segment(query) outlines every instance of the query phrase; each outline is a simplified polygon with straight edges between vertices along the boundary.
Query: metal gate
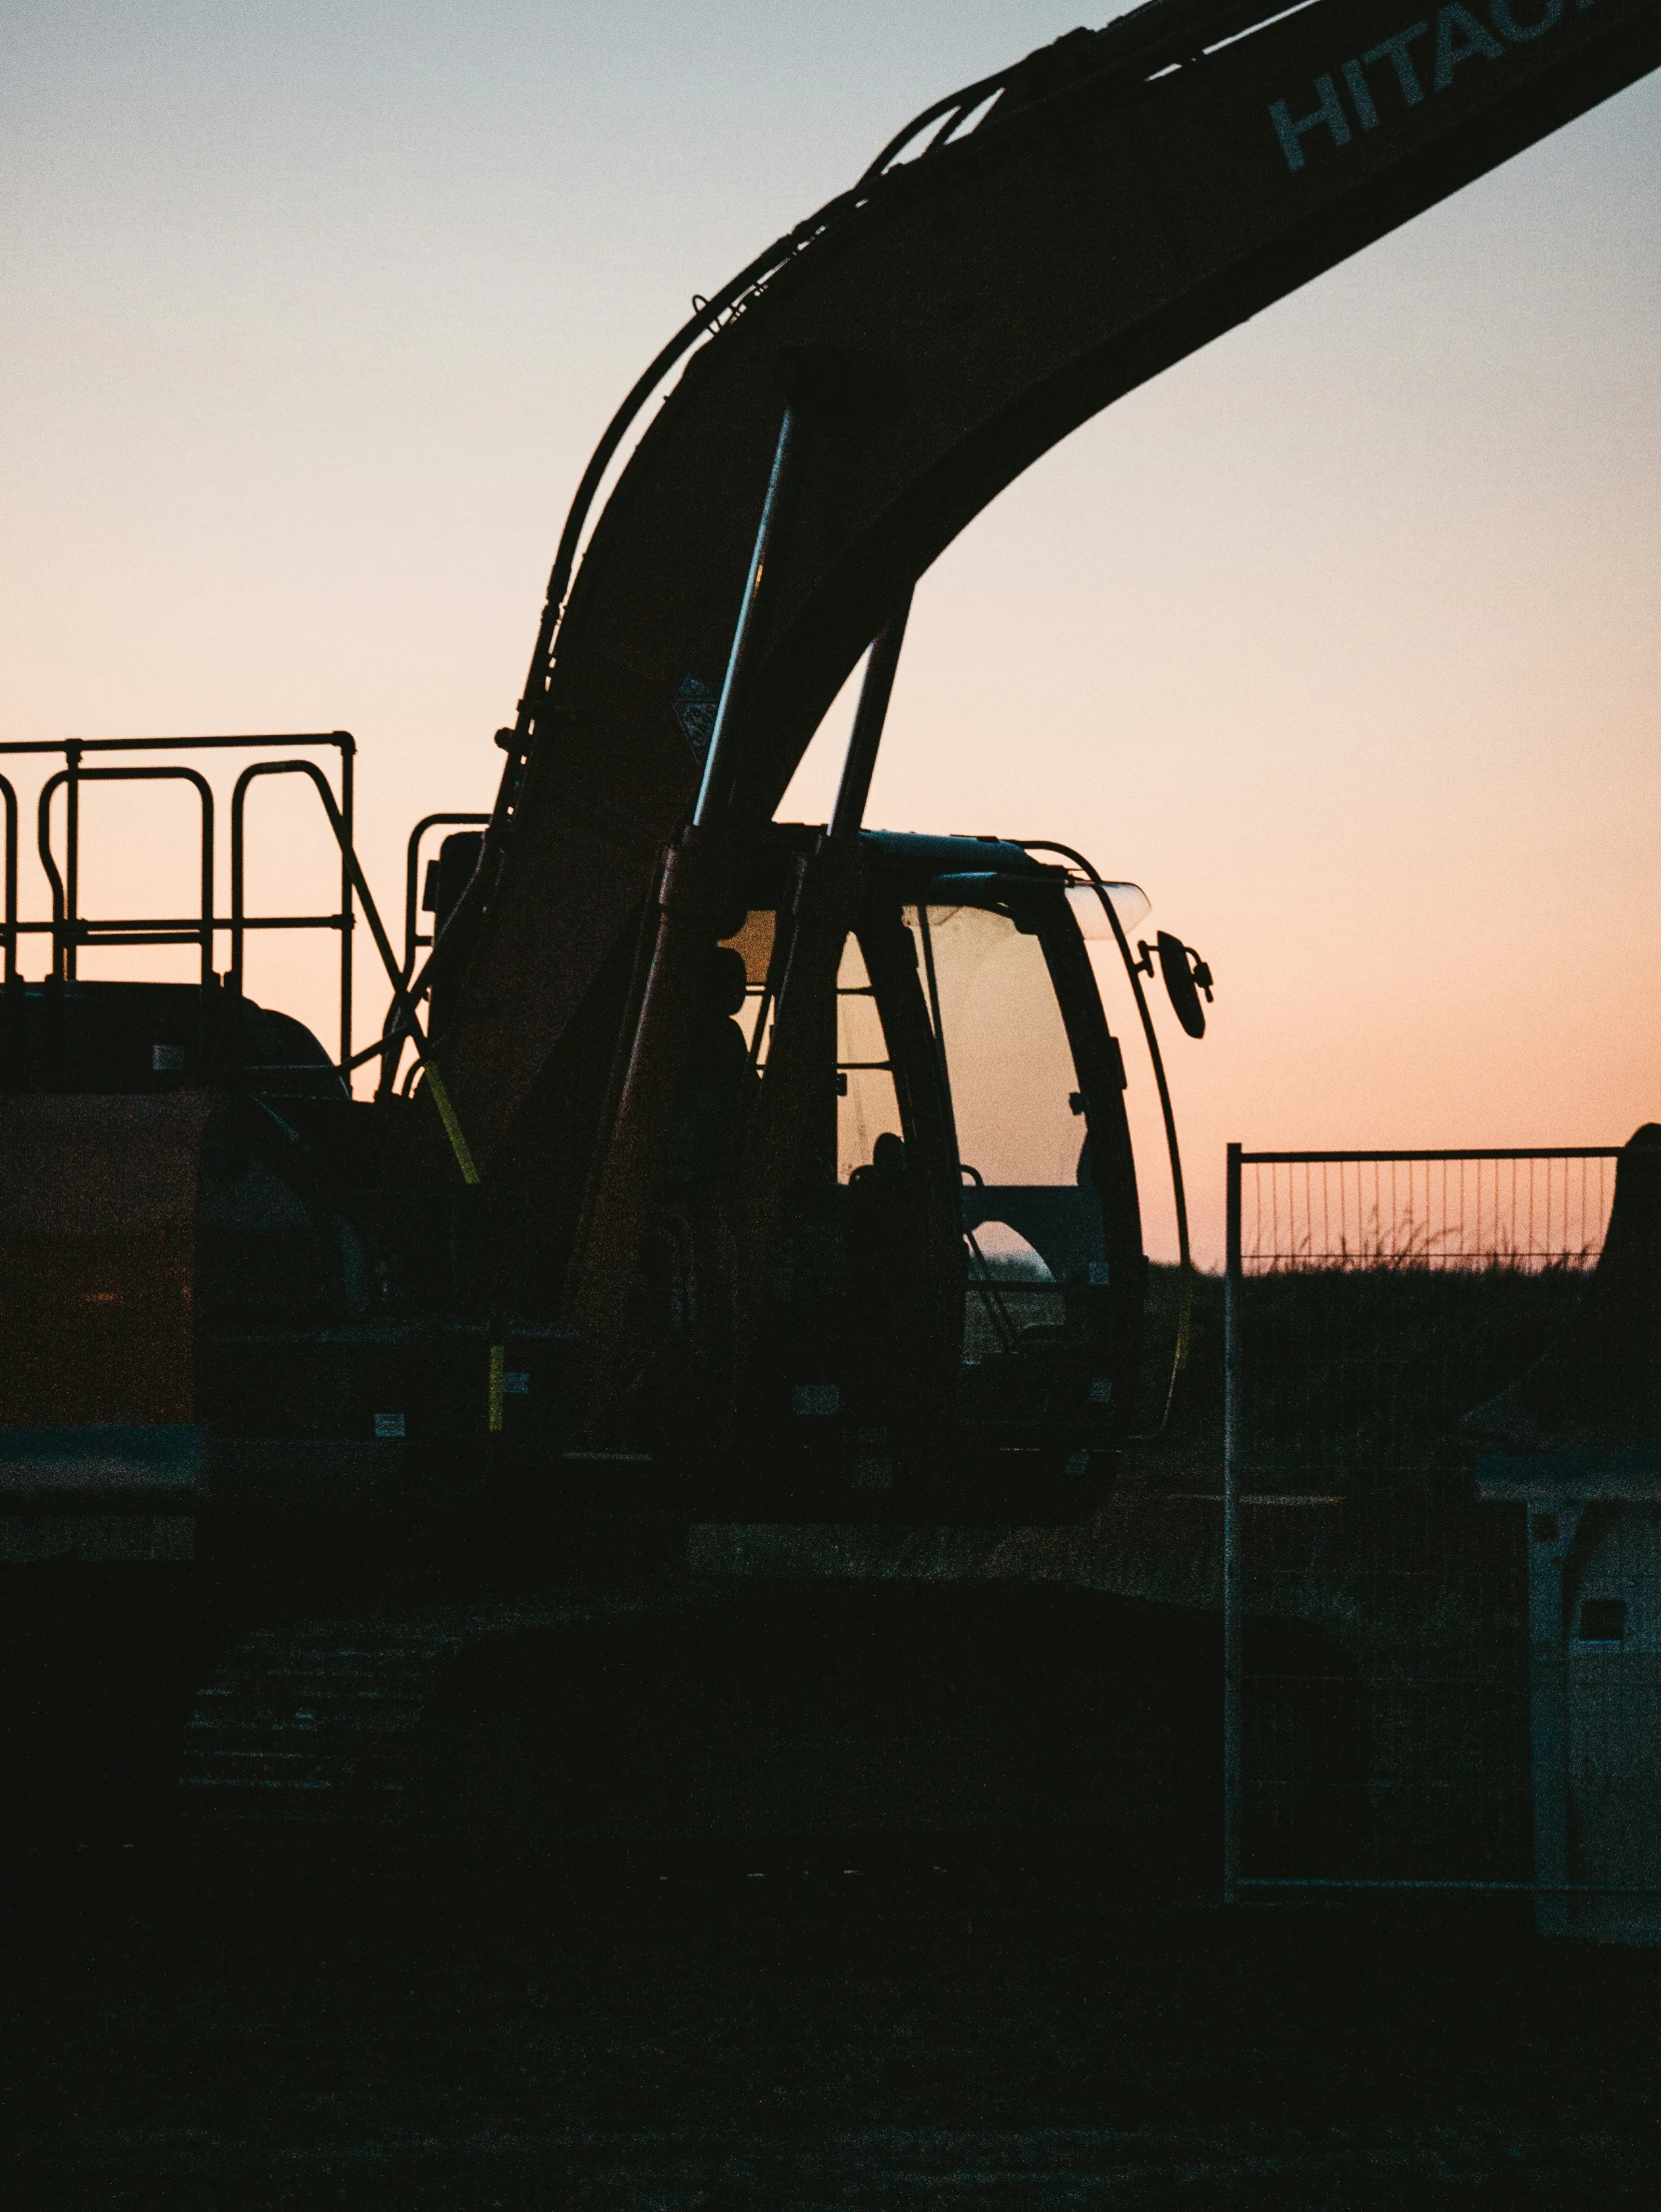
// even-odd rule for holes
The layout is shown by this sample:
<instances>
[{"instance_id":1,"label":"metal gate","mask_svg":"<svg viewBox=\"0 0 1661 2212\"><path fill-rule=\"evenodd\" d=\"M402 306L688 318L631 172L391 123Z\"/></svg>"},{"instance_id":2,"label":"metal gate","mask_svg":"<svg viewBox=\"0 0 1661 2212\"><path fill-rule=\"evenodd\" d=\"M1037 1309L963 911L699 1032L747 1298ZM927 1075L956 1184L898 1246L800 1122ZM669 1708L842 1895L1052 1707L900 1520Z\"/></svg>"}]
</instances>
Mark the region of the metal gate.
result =
<instances>
[{"instance_id":1,"label":"metal gate","mask_svg":"<svg viewBox=\"0 0 1661 2212\"><path fill-rule=\"evenodd\" d=\"M1225 1895L1291 1889L1493 1888L1606 1897L1648 1884L1561 1849L1565 1796L1542 1808L1552 1771L1574 1767L1555 1736L1541 1743L1542 1714L1571 1712L1585 1660L1565 1595L1560 1650L1541 1644L1539 1587L1530 1639L1531 1545L1548 1524L1513 1487L1482 1497L1458 1419L1512 1382L1562 1330L1601 1251L1615 1185L1616 1147L1464 1151L1269 1153L1229 1147L1224 1525ZM1636 1613L1661 1625L1661 1547L1642 1527L1620 1547L1625 1590L1650 1579ZM1578 1612L1597 1629L1616 1618L1607 1596ZM1647 1774L1653 1745L1630 1755ZM1552 1707L1558 1674L1572 1686Z\"/></svg>"}]
</instances>

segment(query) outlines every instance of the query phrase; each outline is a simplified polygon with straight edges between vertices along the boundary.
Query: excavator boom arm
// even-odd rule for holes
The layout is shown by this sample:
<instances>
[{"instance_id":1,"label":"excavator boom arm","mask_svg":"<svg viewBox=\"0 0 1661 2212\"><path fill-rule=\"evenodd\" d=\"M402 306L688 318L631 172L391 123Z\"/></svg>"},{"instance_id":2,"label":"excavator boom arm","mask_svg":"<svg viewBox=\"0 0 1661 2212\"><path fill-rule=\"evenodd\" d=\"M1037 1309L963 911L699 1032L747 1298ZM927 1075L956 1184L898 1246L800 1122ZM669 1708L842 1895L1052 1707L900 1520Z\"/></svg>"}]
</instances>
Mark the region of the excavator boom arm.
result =
<instances>
[{"instance_id":1,"label":"excavator boom arm","mask_svg":"<svg viewBox=\"0 0 1661 2212\"><path fill-rule=\"evenodd\" d=\"M972 93L993 101L976 125L901 166L875 165L855 190L761 260L652 420L597 519L555 631L559 575L514 740L467 986L441 1054L475 1150L501 1167L589 1149L569 1066L615 1030L657 861L690 810L779 434L782 359L831 361L835 390L812 412L792 524L771 553L768 624L751 674L749 743L734 798L739 823L765 823L830 701L914 580L999 491L1058 440L1113 400L1648 72L1661 61L1661 0L1458 0L1413 13L1406 0L1316 0L1259 24L1260 8L1157 0L1098 33L1077 33L939 108L950 133Z\"/></svg>"}]
</instances>

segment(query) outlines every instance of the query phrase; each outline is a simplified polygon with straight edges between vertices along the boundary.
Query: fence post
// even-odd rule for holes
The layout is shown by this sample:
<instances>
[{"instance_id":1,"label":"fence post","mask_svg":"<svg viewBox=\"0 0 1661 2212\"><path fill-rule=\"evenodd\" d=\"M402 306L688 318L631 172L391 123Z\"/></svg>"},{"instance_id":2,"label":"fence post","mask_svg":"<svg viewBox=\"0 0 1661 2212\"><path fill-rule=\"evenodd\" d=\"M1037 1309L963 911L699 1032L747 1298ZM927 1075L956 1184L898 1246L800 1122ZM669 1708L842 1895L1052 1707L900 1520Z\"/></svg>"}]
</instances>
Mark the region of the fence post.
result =
<instances>
[{"instance_id":1,"label":"fence post","mask_svg":"<svg viewBox=\"0 0 1661 2212\"><path fill-rule=\"evenodd\" d=\"M1242 1245L1242 1146L1230 1142L1227 1153L1227 1240L1225 1294L1225 1377L1222 1564L1224 1683L1223 1746L1223 1893L1226 1906L1236 1903L1241 1871L1243 1765L1243 1627L1241 1597L1240 1494L1240 1341L1243 1268Z\"/></svg>"}]
</instances>

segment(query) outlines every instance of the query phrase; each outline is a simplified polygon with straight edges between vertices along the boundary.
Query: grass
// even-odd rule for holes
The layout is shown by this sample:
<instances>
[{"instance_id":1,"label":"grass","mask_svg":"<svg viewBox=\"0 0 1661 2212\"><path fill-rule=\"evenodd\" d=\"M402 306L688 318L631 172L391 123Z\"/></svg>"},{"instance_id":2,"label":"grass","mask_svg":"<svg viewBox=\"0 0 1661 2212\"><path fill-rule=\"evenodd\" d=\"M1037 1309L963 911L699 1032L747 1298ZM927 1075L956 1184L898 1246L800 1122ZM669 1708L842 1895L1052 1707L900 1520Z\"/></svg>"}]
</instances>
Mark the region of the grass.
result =
<instances>
[{"instance_id":1,"label":"grass","mask_svg":"<svg viewBox=\"0 0 1661 2212\"><path fill-rule=\"evenodd\" d=\"M1357 1497L1386 1490L1466 1491L1471 1452L1457 1432L1460 1418L1514 1381L1558 1336L1577 1306L1586 1278L1573 1264L1526 1268L1501 1261L1473 1267L1442 1267L1423 1255L1398 1252L1373 1265L1325 1263L1249 1277L1242 1288L1242 1407L1245 1453L1253 1488L1306 1489ZM1160 1443L1135 1450L1131 1479L1142 1489L1218 1486L1222 1467L1224 1392L1224 1284L1221 1275L1197 1276L1190 1361L1171 1428ZM1147 1365L1137 1428L1156 1427L1177 1322L1179 1270L1157 1265L1151 1269Z\"/></svg>"}]
</instances>

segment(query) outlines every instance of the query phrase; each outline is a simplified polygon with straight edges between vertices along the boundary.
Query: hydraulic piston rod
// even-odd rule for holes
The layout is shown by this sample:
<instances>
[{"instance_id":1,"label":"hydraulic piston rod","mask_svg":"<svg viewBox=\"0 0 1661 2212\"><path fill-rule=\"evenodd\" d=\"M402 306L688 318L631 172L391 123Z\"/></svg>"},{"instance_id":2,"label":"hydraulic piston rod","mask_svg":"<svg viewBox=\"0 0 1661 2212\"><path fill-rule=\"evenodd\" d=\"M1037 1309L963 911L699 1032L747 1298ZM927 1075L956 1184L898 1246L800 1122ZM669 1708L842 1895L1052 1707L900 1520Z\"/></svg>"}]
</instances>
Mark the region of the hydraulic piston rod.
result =
<instances>
[{"instance_id":1,"label":"hydraulic piston rod","mask_svg":"<svg viewBox=\"0 0 1661 2212\"><path fill-rule=\"evenodd\" d=\"M856 838L861 828L909 616L913 593L909 587L897 611L878 635L872 647L861 690L829 828L830 837L839 842Z\"/></svg>"},{"instance_id":2,"label":"hydraulic piston rod","mask_svg":"<svg viewBox=\"0 0 1661 2212\"><path fill-rule=\"evenodd\" d=\"M697 830L712 827L724 813L730 801L743 744L749 688L762 609L766 567L775 536L789 510L799 473L802 417L793 402L785 406L745 584L692 821Z\"/></svg>"}]
</instances>

